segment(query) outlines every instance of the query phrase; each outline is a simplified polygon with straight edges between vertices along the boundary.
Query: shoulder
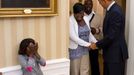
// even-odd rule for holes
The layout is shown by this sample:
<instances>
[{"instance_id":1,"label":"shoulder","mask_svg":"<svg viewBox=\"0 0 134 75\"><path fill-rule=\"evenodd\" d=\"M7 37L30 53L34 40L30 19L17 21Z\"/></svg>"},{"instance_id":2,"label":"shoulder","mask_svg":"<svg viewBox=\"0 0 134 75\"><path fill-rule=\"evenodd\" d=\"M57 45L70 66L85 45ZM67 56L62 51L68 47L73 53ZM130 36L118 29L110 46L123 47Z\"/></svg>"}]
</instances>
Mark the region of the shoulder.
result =
<instances>
[{"instance_id":1,"label":"shoulder","mask_svg":"<svg viewBox=\"0 0 134 75\"><path fill-rule=\"evenodd\" d=\"M123 14L122 8L117 4L115 3L110 10L111 13L119 14L117 15Z\"/></svg>"},{"instance_id":2,"label":"shoulder","mask_svg":"<svg viewBox=\"0 0 134 75\"><path fill-rule=\"evenodd\" d=\"M75 15L71 15L69 19L71 27L72 26L73 26L77 24L76 20L74 16Z\"/></svg>"},{"instance_id":3,"label":"shoulder","mask_svg":"<svg viewBox=\"0 0 134 75\"><path fill-rule=\"evenodd\" d=\"M18 55L18 57L25 57L25 55Z\"/></svg>"},{"instance_id":4,"label":"shoulder","mask_svg":"<svg viewBox=\"0 0 134 75\"><path fill-rule=\"evenodd\" d=\"M74 15L72 14L69 18L70 20L74 19Z\"/></svg>"},{"instance_id":5,"label":"shoulder","mask_svg":"<svg viewBox=\"0 0 134 75\"><path fill-rule=\"evenodd\" d=\"M24 55L18 55L18 58L22 60L23 59L27 59L28 57Z\"/></svg>"},{"instance_id":6,"label":"shoulder","mask_svg":"<svg viewBox=\"0 0 134 75\"><path fill-rule=\"evenodd\" d=\"M72 15L69 17L70 23L73 23L75 20L74 15Z\"/></svg>"}]
</instances>

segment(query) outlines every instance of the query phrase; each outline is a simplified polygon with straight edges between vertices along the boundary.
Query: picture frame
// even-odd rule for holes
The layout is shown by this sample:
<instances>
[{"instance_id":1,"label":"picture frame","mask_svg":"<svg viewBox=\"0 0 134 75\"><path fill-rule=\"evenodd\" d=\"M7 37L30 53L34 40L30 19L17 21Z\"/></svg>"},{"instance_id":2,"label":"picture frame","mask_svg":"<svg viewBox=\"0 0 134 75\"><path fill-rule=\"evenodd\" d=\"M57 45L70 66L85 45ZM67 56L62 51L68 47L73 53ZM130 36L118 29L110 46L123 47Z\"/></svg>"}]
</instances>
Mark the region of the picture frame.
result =
<instances>
[{"instance_id":1,"label":"picture frame","mask_svg":"<svg viewBox=\"0 0 134 75\"><path fill-rule=\"evenodd\" d=\"M79 2L82 2L84 0L79 0Z\"/></svg>"},{"instance_id":2,"label":"picture frame","mask_svg":"<svg viewBox=\"0 0 134 75\"><path fill-rule=\"evenodd\" d=\"M23 17L38 16L54 16L58 15L57 8L57 0L0 0L1 1L0 4L1 5L0 10L0 17Z\"/></svg>"}]
</instances>

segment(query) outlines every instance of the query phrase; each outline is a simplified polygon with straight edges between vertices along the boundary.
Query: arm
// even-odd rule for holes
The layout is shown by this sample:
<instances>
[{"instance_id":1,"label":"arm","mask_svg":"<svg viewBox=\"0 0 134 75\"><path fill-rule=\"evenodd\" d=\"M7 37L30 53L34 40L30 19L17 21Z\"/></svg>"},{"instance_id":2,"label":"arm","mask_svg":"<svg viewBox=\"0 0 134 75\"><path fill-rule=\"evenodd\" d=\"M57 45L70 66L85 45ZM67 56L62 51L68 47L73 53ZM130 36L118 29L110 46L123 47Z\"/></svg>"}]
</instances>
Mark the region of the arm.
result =
<instances>
[{"instance_id":1,"label":"arm","mask_svg":"<svg viewBox=\"0 0 134 75\"><path fill-rule=\"evenodd\" d=\"M34 51L35 58L37 61L41 66L45 66L46 64L45 60L39 55L38 50L38 43L36 42L34 46L34 49L35 53Z\"/></svg>"},{"instance_id":2,"label":"arm","mask_svg":"<svg viewBox=\"0 0 134 75\"><path fill-rule=\"evenodd\" d=\"M45 66L46 65L46 61L37 53L39 52L35 53L35 57L37 61L41 66Z\"/></svg>"},{"instance_id":3,"label":"arm","mask_svg":"<svg viewBox=\"0 0 134 75\"><path fill-rule=\"evenodd\" d=\"M71 40L72 40L76 43L80 45L85 47L89 47L91 43L89 43L79 38L75 31L75 28L74 24L76 23L72 22L71 18L70 20L70 36L69 36Z\"/></svg>"},{"instance_id":4,"label":"arm","mask_svg":"<svg viewBox=\"0 0 134 75\"><path fill-rule=\"evenodd\" d=\"M37 59L37 62L42 66L46 66L46 62L42 57L39 59Z\"/></svg>"},{"instance_id":5,"label":"arm","mask_svg":"<svg viewBox=\"0 0 134 75\"><path fill-rule=\"evenodd\" d=\"M99 20L97 26L98 24L97 30L97 34L102 34L103 23L103 19L100 15L99 17Z\"/></svg>"},{"instance_id":6,"label":"arm","mask_svg":"<svg viewBox=\"0 0 134 75\"><path fill-rule=\"evenodd\" d=\"M102 31L102 24L103 26L102 21L102 17L100 15L96 14L95 15L95 16L91 22L92 26L91 24L91 31L93 35L95 34L99 35L97 34L103 34L101 33Z\"/></svg>"},{"instance_id":7,"label":"arm","mask_svg":"<svg viewBox=\"0 0 134 75\"><path fill-rule=\"evenodd\" d=\"M92 33L90 33L89 38L90 41L88 42L91 42L96 43L97 41L95 37L94 37Z\"/></svg>"}]
</instances>

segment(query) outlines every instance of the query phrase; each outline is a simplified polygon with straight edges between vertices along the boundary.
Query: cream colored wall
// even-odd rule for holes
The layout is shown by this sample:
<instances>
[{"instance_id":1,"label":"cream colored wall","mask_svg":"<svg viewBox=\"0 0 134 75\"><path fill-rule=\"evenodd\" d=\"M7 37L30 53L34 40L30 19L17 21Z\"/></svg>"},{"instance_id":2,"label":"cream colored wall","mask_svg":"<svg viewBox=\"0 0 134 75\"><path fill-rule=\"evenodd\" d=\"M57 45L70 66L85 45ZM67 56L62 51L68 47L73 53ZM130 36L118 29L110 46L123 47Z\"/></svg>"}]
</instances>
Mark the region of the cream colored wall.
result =
<instances>
[{"instance_id":1,"label":"cream colored wall","mask_svg":"<svg viewBox=\"0 0 134 75\"><path fill-rule=\"evenodd\" d=\"M38 41L39 45L39 52L46 60L58 58L67 57L68 53L67 54L68 42L68 27L69 21L68 23L69 11L69 0L58 0L58 16L48 17L37 17L13 18L0 18L0 68L8 66L17 65L18 63L17 57L18 47L21 40L25 38L30 37Z\"/></svg>"},{"instance_id":2,"label":"cream colored wall","mask_svg":"<svg viewBox=\"0 0 134 75\"><path fill-rule=\"evenodd\" d=\"M70 11L71 15L73 11L73 5L77 2L79 1L77 0L69 0L70 2Z\"/></svg>"}]
</instances>

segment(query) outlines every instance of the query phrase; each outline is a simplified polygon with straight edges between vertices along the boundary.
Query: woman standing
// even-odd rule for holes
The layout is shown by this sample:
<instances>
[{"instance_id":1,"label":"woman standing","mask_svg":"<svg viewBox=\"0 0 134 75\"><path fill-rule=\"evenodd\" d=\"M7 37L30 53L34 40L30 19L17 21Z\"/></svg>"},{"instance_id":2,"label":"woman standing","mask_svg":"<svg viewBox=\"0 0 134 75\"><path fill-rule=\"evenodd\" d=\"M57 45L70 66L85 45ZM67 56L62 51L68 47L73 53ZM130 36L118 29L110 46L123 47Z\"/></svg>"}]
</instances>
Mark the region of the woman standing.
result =
<instances>
[{"instance_id":1,"label":"woman standing","mask_svg":"<svg viewBox=\"0 0 134 75\"><path fill-rule=\"evenodd\" d=\"M76 3L73 7L73 15L71 15L70 20L70 40L69 51L70 65L71 63L70 68L70 75L88 75L90 74L89 57L89 53L88 51L92 42L95 42L93 43L97 42L93 35L92 35L89 25L90 27L89 22L90 21L84 20L84 6L80 3Z\"/></svg>"}]
</instances>

